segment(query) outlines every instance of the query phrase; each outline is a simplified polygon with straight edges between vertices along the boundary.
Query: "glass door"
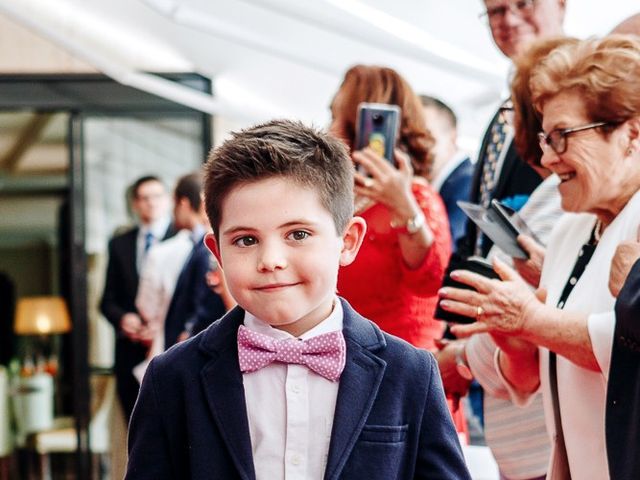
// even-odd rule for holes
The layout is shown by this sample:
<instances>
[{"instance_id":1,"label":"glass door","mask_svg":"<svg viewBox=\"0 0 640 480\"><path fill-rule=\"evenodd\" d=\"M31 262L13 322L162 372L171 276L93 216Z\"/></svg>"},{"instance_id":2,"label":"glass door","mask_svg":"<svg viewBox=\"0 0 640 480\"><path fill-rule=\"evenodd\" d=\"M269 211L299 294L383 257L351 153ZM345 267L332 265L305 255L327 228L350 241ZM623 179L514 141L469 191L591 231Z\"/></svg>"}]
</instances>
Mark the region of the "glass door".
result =
<instances>
[{"instance_id":1,"label":"glass door","mask_svg":"<svg viewBox=\"0 0 640 480\"><path fill-rule=\"evenodd\" d=\"M107 252L109 239L115 234L123 233L137 224L130 207L130 189L135 180L146 175L154 175L162 180L170 195L177 178L200 168L210 145L202 115L196 112L154 114L134 113L125 114L91 113L75 113L71 118L72 172L74 216L74 264L79 270L72 277L76 279L75 290L78 299L74 326L75 378L83 380L76 387L75 404L79 406L76 417L79 434L79 464L88 469L88 457L81 452L99 453L92 445L104 440L90 437L99 434L95 422L96 414L110 399L101 397L105 392L95 388L100 375L111 370L114 363L114 329L100 312L99 305L103 294L108 258ZM112 422L105 433L111 436L109 458L93 467L102 469L108 463L112 478L121 478L124 469L126 437L126 424L116 398Z\"/></svg>"}]
</instances>

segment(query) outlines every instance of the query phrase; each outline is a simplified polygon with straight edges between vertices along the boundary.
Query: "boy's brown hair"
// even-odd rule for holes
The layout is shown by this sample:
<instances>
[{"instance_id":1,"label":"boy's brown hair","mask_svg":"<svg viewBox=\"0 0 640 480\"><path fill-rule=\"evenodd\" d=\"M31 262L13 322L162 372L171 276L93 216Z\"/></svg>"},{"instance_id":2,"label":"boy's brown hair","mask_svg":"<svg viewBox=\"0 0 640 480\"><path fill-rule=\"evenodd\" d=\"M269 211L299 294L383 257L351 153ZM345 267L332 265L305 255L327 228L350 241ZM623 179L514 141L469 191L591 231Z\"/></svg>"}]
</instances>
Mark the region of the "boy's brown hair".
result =
<instances>
[{"instance_id":1,"label":"boy's brown hair","mask_svg":"<svg viewBox=\"0 0 640 480\"><path fill-rule=\"evenodd\" d=\"M204 194L206 211L215 235L219 239L219 228L222 218L222 205L229 192L240 185L276 177L286 177L300 185L316 190L322 204L332 216L336 227L337 234L341 235L353 214L353 178L354 168L344 143L328 133L308 127L299 122L284 120L274 120L232 134L231 138L210 153L205 168Z\"/></svg>"}]
</instances>

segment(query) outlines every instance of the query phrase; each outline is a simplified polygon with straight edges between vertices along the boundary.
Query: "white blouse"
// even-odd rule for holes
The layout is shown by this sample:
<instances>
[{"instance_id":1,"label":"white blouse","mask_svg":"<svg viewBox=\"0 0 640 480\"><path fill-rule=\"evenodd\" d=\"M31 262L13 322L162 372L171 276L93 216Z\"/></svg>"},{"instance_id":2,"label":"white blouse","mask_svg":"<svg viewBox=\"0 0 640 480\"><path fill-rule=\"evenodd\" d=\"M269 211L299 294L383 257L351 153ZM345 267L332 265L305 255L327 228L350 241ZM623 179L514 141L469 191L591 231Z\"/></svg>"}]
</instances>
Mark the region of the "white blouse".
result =
<instances>
[{"instance_id":1,"label":"white blouse","mask_svg":"<svg viewBox=\"0 0 640 480\"><path fill-rule=\"evenodd\" d=\"M588 328L592 349L602 371L594 372L578 366L562 356L557 356L557 378L560 412L571 476L577 479L589 478L609 479L605 442L605 414L607 381L615 323L614 308L615 299L608 290L608 283L611 261L617 246L621 241L635 239L640 221L640 193L636 193L621 212L605 230L589 263L566 301L565 310L580 311L588 313ZM547 304L556 305L572 271L582 246L588 241L597 218L590 214L565 214L558 223L549 242L542 272L541 285L547 289ZM555 430L549 379L549 351L541 347L540 362L541 388L543 393L547 429L553 442ZM512 390L513 399L522 401L522 397ZM554 479L551 468L547 478Z\"/></svg>"}]
</instances>

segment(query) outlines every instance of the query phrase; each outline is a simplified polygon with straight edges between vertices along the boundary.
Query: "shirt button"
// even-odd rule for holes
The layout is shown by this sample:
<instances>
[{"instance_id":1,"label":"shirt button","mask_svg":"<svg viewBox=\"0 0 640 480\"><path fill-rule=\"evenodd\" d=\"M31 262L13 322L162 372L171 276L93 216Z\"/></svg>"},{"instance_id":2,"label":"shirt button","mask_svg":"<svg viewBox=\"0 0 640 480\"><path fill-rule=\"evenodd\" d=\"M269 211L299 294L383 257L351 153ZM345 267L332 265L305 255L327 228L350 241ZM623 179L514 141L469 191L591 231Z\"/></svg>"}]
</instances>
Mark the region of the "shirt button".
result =
<instances>
[{"instance_id":1,"label":"shirt button","mask_svg":"<svg viewBox=\"0 0 640 480\"><path fill-rule=\"evenodd\" d=\"M291 457L291 463L295 466L296 466L300 465L301 461L301 456L296 454Z\"/></svg>"},{"instance_id":2,"label":"shirt button","mask_svg":"<svg viewBox=\"0 0 640 480\"><path fill-rule=\"evenodd\" d=\"M575 285L577 283L577 279L575 277L571 277L569 281L569 282L571 285Z\"/></svg>"},{"instance_id":3,"label":"shirt button","mask_svg":"<svg viewBox=\"0 0 640 480\"><path fill-rule=\"evenodd\" d=\"M294 393L300 393L301 387L300 389L300 385L297 384L293 384L291 388L291 391Z\"/></svg>"}]
</instances>

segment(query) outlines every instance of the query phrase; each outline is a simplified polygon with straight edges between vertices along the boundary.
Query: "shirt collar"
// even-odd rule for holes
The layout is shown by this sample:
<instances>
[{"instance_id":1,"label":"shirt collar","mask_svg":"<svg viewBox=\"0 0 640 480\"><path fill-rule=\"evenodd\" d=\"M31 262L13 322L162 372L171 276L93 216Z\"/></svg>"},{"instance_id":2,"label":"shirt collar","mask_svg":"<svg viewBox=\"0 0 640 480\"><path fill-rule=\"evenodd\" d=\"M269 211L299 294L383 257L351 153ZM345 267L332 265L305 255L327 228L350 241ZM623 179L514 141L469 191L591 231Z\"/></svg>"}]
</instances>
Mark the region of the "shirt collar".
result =
<instances>
[{"instance_id":1,"label":"shirt collar","mask_svg":"<svg viewBox=\"0 0 640 480\"><path fill-rule=\"evenodd\" d=\"M170 217L163 217L158 219L151 223L140 227L140 234L144 237L148 232L152 233L153 237L159 240L163 239L166 233L170 223Z\"/></svg>"},{"instance_id":2,"label":"shirt collar","mask_svg":"<svg viewBox=\"0 0 640 480\"><path fill-rule=\"evenodd\" d=\"M336 297L334 300L333 309L329 316L317 325L300 336L299 338L303 340L307 340L316 336L334 331L341 331L343 328L343 309L341 303ZM286 339L297 338L287 332L273 327L267 323L259 319L247 311L245 311L244 320L244 325L250 330L267 335L279 340Z\"/></svg>"}]
</instances>

